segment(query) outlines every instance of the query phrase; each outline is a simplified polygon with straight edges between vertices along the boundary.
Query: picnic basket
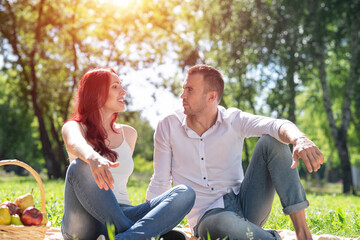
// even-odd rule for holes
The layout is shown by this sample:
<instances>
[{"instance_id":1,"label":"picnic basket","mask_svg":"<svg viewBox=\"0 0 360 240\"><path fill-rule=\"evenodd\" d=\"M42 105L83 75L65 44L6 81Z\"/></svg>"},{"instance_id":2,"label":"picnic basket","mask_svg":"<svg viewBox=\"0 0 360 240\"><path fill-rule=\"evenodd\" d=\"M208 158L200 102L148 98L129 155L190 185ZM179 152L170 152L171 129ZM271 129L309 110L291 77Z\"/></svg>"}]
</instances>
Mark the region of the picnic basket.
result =
<instances>
[{"instance_id":1,"label":"picnic basket","mask_svg":"<svg viewBox=\"0 0 360 240\"><path fill-rule=\"evenodd\" d=\"M40 226L35 226L13 225L0 225L0 239L12 240L25 239L44 239L46 232L50 225L50 221L46 226L42 225ZM31 167L27 164L15 159L10 160L0 160L0 166L7 165L16 165L24 168L31 173L37 182L40 190L41 200L41 212L47 215L45 205L45 193L44 189L43 184L40 177L36 171Z\"/></svg>"}]
</instances>

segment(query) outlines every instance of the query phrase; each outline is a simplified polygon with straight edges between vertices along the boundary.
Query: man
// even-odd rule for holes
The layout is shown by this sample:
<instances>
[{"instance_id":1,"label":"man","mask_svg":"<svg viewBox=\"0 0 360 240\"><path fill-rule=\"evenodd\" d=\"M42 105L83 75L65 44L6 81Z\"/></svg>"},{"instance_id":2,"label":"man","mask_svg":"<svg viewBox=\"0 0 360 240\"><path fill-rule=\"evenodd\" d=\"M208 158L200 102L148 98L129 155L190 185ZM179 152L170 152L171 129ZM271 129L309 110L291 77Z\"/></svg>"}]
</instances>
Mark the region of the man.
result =
<instances>
[{"instance_id":1,"label":"man","mask_svg":"<svg viewBox=\"0 0 360 240\"><path fill-rule=\"evenodd\" d=\"M224 82L220 73L215 68L205 65L197 65L187 70L187 75L183 83L183 92L181 96L184 110L179 110L160 121L155 133L154 172L147 193L147 200L151 199L169 189L172 181L174 185L185 184L193 188L196 193L196 200L193 208L187 216L188 221L196 236L207 239L207 233L214 239L228 237L228 239L281 239L276 231L262 229L270 213L276 189L283 207L284 213L290 215L298 239L313 239L306 223L304 209L309 205L296 168L299 158L301 158L309 172L317 171L323 162L323 156L319 149L290 121L269 118L250 114L234 108L226 109L218 105L223 94ZM254 136L262 136L257 143L245 176L242 167L242 150L244 138ZM293 144L293 154L289 150L288 143Z\"/></svg>"}]
</instances>

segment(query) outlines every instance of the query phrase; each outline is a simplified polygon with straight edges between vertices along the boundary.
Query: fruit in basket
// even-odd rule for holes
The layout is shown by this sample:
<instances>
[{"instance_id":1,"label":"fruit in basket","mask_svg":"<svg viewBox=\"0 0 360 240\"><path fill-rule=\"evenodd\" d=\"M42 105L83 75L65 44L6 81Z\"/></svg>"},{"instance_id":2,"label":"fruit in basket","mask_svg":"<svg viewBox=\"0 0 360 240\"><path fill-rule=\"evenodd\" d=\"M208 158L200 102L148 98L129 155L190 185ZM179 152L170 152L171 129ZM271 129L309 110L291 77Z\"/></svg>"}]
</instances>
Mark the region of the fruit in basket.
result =
<instances>
[{"instance_id":1,"label":"fruit in basket","mask_svg":"<svg viewBox=\"0 0 360 240\"><path fill-rule=\"evenodd\" d=\"M19 214L20 214L20 209L14 202L8 201L6 201L2 203L1 206L5 206L9 209L10 215Z\"/></svg>"},{"instance_id":2,"label":"fruit in basket","mask_svg":"<svg viewBox=\"0 0 360 240\"><path fill-rule=\"evenodd\" d=\"M4 206L0 206L0 225L9 225L11 221L11 217L8 207Z\"/></svg>"},{"instance_id":3,"label":"fruit in basket","mask_svg":"<svg viewBox=\"0 0 360 240\"><path fill-rule=\"evenodd\" d=\"M40 210L39 210L34 207L27 207L23 212L21 216L21 221L24 225L28 226L35 225L40 225L43 219L43 215Z\"/></svg>"},{"instance_id":4,"label":"fruit in basket","mask_svg":"<svg viewBox=\"0 0 360 240\"><path fill-rule=\"evenodd\" d=\"M27 193L27 194L20 196L15 200L16 205L20 208L20 212L22 212L27 208L31 206L34 207L34 203L33 196L31 193Z\"/></svg>"},{"instance_id":5,"label":"fruit in basket","mask_svg":"<svg viewBox=\"0 0 360 240\"><path fill-rule=\"evenodd\" d=\"M23 223L22 223L20 218L18 214L14 214L16 215L11 215L11 223L9 224L18 225L23 225Z\"/></svg>"}]
</instances>

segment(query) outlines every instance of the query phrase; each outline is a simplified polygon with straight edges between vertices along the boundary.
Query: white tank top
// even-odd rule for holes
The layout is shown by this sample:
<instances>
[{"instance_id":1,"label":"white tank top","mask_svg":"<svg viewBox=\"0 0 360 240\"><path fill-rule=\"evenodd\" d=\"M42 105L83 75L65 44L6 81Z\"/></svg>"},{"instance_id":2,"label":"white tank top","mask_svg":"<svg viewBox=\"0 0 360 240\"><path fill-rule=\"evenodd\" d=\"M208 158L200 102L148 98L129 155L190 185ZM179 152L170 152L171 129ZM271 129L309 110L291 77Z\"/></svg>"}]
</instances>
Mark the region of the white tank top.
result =
<instances>
[{"instance_id":1,"label":"white tank top","mask_svg":"<svg viewBox=\"0 0 360 240\"><path fill-rule=\"evenodd\" d=\"M128 179L132 173L134 168L134 163L132 157L131 149L129 145L126 141L123 126L121 125L123 136L123 141L120 146L116 148L111 150L115 151L119 155L116 161L120 163L119 167L114 168L110 168L114 181L114 189L112 190L118 202L124 204L131 204L127 190L127 185ZM78 157L68 152L68 157L69 155L70 162ZM80 125L84 131L82 124Z\"/></svg>"}]
</instances>

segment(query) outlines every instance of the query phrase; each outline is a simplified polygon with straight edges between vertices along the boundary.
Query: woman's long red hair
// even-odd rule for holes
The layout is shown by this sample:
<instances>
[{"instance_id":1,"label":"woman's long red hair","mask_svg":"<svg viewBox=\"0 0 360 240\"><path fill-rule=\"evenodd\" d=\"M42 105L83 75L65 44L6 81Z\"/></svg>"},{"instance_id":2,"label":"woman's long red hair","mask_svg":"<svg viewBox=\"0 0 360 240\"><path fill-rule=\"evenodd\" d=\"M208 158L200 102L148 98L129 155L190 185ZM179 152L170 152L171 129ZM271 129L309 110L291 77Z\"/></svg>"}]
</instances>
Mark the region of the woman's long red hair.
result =
<instances>
[{"instance_id":1,"label":"woman's long red hair","mask_svg":"<svg viewBox=\"0 0 360 240\"><path fill-rule=\"evenodd\" d=\"M112 73L117 75L115 71L111 68L98 68L87 72L81 79L77 91L75 98L75 107L71 119L80 123L86 126L85 138L101 156L107 157L110 161L115 162L118 156L117 153L106 146L105 141L107 135L102 123L102 118L100 113L100 109L105 103L107 99L110 85L110 78ZM114 128L114 123L117 119L118 113L114 113L111 123L111 127L114 132L118 132Z\"/></svg>"}]
</instances>

